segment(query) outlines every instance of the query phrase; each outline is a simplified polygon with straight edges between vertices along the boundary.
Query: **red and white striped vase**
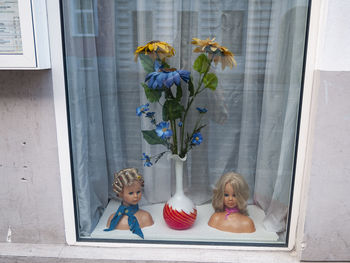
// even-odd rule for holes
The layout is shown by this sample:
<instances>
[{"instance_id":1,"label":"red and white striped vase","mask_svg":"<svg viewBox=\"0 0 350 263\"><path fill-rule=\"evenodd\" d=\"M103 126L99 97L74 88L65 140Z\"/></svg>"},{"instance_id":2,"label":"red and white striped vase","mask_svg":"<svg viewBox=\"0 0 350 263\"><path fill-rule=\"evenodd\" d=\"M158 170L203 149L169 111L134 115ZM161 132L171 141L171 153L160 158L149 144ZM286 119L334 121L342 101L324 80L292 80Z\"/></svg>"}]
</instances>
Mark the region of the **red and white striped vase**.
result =
<instances>
[{"instance_id":1,"label":"red and white striped vase","mask_svg":"<svg viewBox=\"0 0 350 263\"><path fill-rule=\"evenodd\" d=\"M168 158L174 160L175 166L176 186L176 190L174 196L172 196L170 200L167 201L163 209L163 217L165 221L170 228L178 230L182 230L190 228L194 223L197 216L197 212L195 204L184 194L183 189L183 165L187 158L187 156L181 158L177 155L169 155Z\"/></svg>"}]
</instances>

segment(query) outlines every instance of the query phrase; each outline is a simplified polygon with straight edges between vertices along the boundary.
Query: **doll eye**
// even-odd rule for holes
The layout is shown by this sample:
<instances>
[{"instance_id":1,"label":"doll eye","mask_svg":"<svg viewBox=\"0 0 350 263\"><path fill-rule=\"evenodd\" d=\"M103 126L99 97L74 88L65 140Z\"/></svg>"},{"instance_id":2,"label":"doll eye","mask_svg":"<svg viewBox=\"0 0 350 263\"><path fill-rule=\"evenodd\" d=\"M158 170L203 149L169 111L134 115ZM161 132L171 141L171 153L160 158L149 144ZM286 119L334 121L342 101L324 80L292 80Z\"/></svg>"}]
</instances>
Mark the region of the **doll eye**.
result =
<instances>
[{"instance_id":1,"label":"doll eye","mask_svg":"<svg viewBox=\"0 0 350 263\"><path fill-rule=\"evenodd\" d=\"M140 194L141 192L142 191L137 191L137 194Z\"/></svg>"},{"instance_id":2,"label":"doll eye","mask_svg":"<svg viewBox=\"0 0 350 263\"><path fill-rule=\"evenodd\" d=\"M129 195L132 195L133 193L134 192L129 192Z\"/></svg>"},{"instance_id":3,"label":"doll eye","mask_svg":"<svg viewBox=\"0 0 350 263\"><path fill-rule=\"evenodd\" d=\"M225 193L224 196L226 197L230 196L229 195Z\"/></svg>"}]
</instances>

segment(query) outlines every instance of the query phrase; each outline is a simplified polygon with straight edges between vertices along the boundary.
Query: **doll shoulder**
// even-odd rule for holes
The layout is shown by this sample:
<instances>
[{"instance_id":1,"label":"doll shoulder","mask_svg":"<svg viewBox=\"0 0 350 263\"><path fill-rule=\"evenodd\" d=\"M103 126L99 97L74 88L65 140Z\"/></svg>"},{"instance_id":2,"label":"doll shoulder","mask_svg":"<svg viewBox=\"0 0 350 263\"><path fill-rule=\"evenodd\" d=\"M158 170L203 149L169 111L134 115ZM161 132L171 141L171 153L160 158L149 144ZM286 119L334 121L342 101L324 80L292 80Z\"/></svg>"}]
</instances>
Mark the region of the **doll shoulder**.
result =
<instances>
[{"instance_id":1,"label":"doll shoulder","mask_svg":"<svg viewBox=\"0 0 350 263\"><path fill-rule=\"evenodd\" d=\"M115 215L115 213L112 213L109 217L107 221L106 227L109 228L110 226L110 224L112 220Z\"/></svg>"},{"instance_id":2,"label":"doll shoulder","mask_svg":"<svg viewBox=\"0 0 350 263\"><path fill-rule=\"evenodd\" d=\"M224 213L220 212L215 212L210 218L208 222L208 225L215 228L219 225L220 225L223 219L224 215Z\"/></svg>"},{"instance_id":3,"label":"doll shoulder","mask_svg":"<svg viewBox=\"0 0 350 263\"><path fill-rule=\"evenodd\" d=\"M140 209L137 213L137 217L141 228L153 225L154 223L153 219L150 213L144 210Z\"/></svg>"},{"instance_id":4,"label":"doll shoulder","mask_svg":"<svg viewBox=\"0 0 350 263\"><path fill-rule=\"evenodd\" d=\"M250 217L245 215L241 215L240 220L240 226L243 232L250 233L255 232L255 226L253 221Z\"/></svg>"}]
</instances>

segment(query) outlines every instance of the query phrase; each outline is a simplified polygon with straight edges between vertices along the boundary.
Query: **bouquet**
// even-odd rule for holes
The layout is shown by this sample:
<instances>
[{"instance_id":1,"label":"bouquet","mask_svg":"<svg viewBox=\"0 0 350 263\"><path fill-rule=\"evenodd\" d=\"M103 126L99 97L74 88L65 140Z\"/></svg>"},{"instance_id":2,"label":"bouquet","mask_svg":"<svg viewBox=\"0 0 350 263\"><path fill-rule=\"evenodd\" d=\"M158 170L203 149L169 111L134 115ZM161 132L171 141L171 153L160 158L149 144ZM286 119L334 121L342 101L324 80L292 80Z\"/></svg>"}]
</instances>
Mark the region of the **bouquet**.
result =
<instances>
[{"instance_id":1,"label":"bouquet","mask_svg":"<svg viewBox=\"0 0 350 263\"><path fill-rule=\"evenodd\" d=\"M186 121L189 111L196 97L201 93L207 90L215 91L218 84L218 79L215 73L211 72L213 62L217 66L220 62L223 71L227 65L232 69L236 64L233 53L229 51L226 47L222 46L215 42L215 38L203 40L197 38L193 38L191 44L198 46L192 51L196 53L201 53L194 62L193 67L194 71L199 75L196 85L193 83L193 79L190 71L184 70L178 70L167 64L166 59L175 55L175 49L167 43L162 41L152 41L143 46L138 47L135 52L135 62L139 58L144 69L147 74L145 80L142 84L148 103L140 106L136 110L137 116L143 116L149 119L154 128L151 130L142 130L143 138L151 145L161 144L165 146L166 150L153 156L143 153L144 166L150 167L160 159L165 153L170 152L184 158L189 151L194 147L200 145L203 140L201 131L206 125L201 122L203 116L208 110L203 107L196 107L198 112L198 116L193 129L189 131L186 128ZM150 103L160 103L162 106L162 120L158 123L155 112L150 111Z\"/></svg>"}]
</instances>

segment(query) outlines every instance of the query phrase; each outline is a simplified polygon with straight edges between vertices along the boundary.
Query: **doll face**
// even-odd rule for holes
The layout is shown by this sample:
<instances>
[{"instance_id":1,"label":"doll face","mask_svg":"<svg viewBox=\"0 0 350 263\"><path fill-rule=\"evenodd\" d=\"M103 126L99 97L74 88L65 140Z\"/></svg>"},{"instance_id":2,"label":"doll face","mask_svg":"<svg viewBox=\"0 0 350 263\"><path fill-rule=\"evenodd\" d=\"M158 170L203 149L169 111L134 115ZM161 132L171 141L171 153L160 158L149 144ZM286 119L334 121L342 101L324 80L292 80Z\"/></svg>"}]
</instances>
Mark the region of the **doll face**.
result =
<instances>
[{"instance_id":1,"label":"doll face","mask_svg":"<svg viewBox=\"0 0 350 263\"><path fill-rule=\"evenodd\" d=\"M224 207L227 208L233 208L237 206L237 200L235 194L235 192L231 184L227 183L226 183L224 191Z\"/></svg>"},{"instance_id":2,"label":"doll face","mask_svg":"<svg viewBox=\"0 0 350 263\"><path fill-rule=\"evenodd\" d=\"M140 200L142 195L141 190L141 184L137 181L136 181L129 186L124 186L123 191L122 191L120 196L123 200L123 204L127 206L132 205L136 205Z\"/></svg>"}]
</instances>

